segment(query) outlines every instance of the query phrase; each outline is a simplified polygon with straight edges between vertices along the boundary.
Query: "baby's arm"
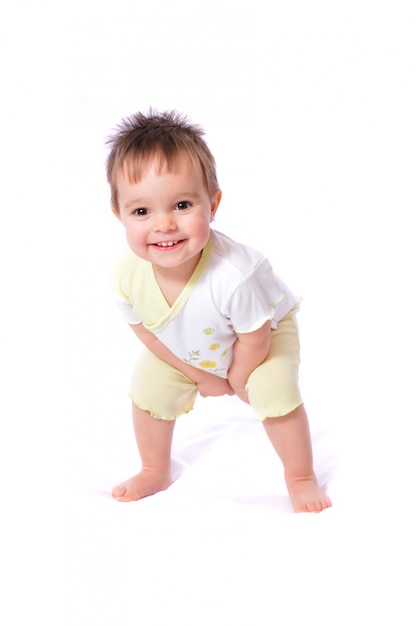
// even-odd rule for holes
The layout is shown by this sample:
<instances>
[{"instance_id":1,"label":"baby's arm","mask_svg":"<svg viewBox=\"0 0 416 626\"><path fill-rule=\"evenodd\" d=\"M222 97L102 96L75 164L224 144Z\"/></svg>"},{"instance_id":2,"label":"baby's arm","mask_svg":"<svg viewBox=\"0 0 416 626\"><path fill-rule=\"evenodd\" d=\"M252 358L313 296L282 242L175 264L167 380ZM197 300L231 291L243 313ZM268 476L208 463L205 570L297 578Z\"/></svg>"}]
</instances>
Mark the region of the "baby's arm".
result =
<instances>
[{"instance_id":1,"label":"baby's arm","mask_svg":"<svg viewBox=\"0 0 416 626\"><path fill-rule=\"evenodd\" d=\"M186 363L172 353L153 333L148 330L141 324L129 324L140 340L155 356L169 364L180 371L197 385L200 395L204 397L211 396L230 395L234 395L234 392L227 380L210 373L206 372Z\"/></svg>"},{"instance_id":2,"label":"baby's arm","mask_svg":"<svg viewBox=\"0 0 416 626\"><path fill-rule=\"evenodd\" d=\"M233 348L233 360L228 375L228 380L235 393L244 401L248 403L248 397L245 388L248 378L253 370L262 363L269 353L271 341L271 322L267 321L260 329L247 333L238 333L236 341Z\"/></svg>"}]
</instances>

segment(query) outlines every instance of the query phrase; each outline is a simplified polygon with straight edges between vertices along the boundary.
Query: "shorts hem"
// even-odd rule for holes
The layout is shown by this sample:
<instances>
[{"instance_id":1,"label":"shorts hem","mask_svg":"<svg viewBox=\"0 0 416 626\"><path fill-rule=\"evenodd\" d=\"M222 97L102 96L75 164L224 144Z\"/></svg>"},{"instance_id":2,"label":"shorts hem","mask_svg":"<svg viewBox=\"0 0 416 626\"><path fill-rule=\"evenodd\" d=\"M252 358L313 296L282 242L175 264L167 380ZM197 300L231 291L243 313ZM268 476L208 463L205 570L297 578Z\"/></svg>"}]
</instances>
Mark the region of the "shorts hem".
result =
<instances>
[{"instance_id":1,"label":"shorts hem","mask_svg":"<svg viewBox=\"0 0 416 626\"><path fill-rule=\"evenodd\" d=\"M193 407L182 411L175 416L170 416L160 415L156 413L146 406L141 404L137 401L135 399L131 393L128 393L128 395L135 405L135 406L141 410L149 412L152 417L166 421L173 421L177 419L182 415L186 414L193 410Z\"/></svg>"},{"instance_id":2,"label":"shorts hem","mask_svg":"<svg viewBox=\"0 0 416 626\"><path fill-rule=\"evenodd\" d=\"M265 421L266 419L270 419L278 417L283 417L287 415L295 410L304 404L304 403L305 402L301 401L296 404L293 405L290 409L283 412L283 411L278 412L272 415L268 415L262 416L257 415L256 418L259 421Z\"/></svg>"}]
</instances>

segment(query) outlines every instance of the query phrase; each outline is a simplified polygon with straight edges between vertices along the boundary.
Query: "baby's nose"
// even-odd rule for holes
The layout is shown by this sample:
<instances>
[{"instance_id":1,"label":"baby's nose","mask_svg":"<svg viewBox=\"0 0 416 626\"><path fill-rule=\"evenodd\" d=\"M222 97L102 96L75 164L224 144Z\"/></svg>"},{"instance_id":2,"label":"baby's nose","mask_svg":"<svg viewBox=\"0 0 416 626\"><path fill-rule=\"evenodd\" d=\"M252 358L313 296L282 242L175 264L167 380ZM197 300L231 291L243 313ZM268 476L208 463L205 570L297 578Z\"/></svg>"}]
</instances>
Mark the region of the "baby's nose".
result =
<instances>
[{"instance_id":1,"label":"baby's nose","mask_svg":"<svg viewBox=\"0 0 416 626\"><path fill-rule=\"evenodd\" d=\"M156 225L156 229L160 231L168 231L176 229L177 227L175 219L173 215L163 215L158 218Z\"/></svg>"}]
</instances>

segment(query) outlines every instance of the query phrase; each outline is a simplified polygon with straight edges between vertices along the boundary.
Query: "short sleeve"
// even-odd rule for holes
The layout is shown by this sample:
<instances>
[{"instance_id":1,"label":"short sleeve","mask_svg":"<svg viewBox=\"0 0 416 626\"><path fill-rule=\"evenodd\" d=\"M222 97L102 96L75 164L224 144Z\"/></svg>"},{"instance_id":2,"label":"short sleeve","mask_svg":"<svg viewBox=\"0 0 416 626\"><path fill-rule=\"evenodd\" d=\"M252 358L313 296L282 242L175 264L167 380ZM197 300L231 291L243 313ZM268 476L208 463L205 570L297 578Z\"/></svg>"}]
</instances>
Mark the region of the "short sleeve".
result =
<instances>
[{"instance_id":1,"label":"short sleeve","mask_svg":"<svg viewBox=\"0 0 416 626\"><path fill-rule=\"evenodd\" d=\"M113 293L113 300L117 308L122 319L128 323L133 325L138 324L141 322L138 318L133 312L133 307L123 298Z\"/></svg>"},{"instance_id":2,"label":"short sleeve","mask_svg":"<svg viewBox=\"0 0 416 626\"><path fill-rule=\"evenodd\" d=\"M252 332L260 328L268 320L278 320L285 316L296 303L296 299L287 290L283 282L275 276L268 260L264 256L255 267L240 283L230 298L228 306L228 315L235 332L240 333Z\"/></svg>"},{"instance_id":3,"label":"short sleeve","mask_svg":"<svg viewBox=\"0 0 416 626\"><path fill-rule=\"evenodd\" d=\"M121 318L130 324L139 324L141 321L135 312L133 312L133 303L130 302L131 284L132 280L131 261L131 255L127 254L118 259L109 270L108 275L108 281L112 294L114 303L120 314Z\"/></svg>"}]
</instances>

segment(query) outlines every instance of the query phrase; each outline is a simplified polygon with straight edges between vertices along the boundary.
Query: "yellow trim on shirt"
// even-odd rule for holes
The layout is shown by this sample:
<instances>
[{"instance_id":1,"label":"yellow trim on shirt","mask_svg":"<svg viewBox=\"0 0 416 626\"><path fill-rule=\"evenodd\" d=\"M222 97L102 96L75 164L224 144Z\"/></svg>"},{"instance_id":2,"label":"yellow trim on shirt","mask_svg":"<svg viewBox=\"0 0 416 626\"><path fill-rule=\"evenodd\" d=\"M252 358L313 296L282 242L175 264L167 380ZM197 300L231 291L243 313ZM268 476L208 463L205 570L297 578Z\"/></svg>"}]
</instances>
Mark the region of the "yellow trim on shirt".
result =
<instances>
[{"instance_id":1,"label":"yellow trim on shirt","mask_svg":"<svg viewBox=\"0 0 416 626\"><path fill-rule=\"evenodd\" d=\"M166 305L166 312L158 321L151 325L144 324L146 328L153 332L158 331L165 327L172 318L174 318L187 301L206 267L211 253L211 237L202 251L201 257L192 275L173 305L170 307L164 298L154 274L153 267L149 263L149 268L153 276L153 280L155 284L155 290L164 301Z\"/></svg>"}]
</instances>

